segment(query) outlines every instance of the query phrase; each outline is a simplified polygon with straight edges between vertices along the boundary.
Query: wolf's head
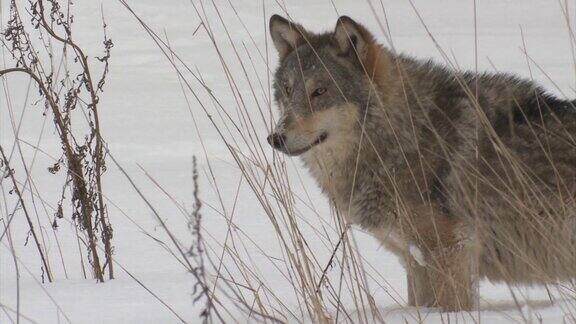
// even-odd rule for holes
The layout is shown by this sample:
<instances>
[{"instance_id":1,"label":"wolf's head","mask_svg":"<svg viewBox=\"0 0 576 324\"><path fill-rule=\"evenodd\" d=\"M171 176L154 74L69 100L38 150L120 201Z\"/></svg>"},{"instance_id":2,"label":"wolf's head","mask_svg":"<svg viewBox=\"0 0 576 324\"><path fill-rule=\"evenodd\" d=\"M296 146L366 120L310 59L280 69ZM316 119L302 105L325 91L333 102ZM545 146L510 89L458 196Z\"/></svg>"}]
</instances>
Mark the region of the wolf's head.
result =
<instances>
[{"instance_id":1,"label":"wolf's head","mask_svg":"<svg viewBox=\"0 0 576 324\"><path fill-rule=\"evenodd\" d=\"M269 28L273 42L278 52L280 64L276 72L274 82L274 96L281 113L281 117L272 133L266 138L272 147L290 155L299 155L316 147L335 145L341 145L349 137L356 137L360 125L363 111L369 104L370 80L368 76L372 64L367 64L376 54L374 38L365 28L348 17L339 17L334 31L322 34L314 34L305 30L302 26L291 22L275 14L270 20Z\"/></svg>"}]
</instances>

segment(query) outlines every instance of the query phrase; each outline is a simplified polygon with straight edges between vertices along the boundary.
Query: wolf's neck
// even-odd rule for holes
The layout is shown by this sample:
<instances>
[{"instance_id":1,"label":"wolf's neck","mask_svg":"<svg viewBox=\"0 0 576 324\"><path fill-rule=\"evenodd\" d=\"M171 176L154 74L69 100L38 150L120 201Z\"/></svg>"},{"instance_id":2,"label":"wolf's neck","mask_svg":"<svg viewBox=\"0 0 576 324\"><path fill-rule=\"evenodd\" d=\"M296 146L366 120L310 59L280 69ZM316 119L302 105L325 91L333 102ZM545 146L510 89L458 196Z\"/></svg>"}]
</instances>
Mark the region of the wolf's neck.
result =
<instances>
[{"instance_id":1,"label":"wolf's neck","mask_svg":"<svg viewBox=\"0 0 576 324\"><path fill-rule=\"evenodd\" d=\"M305 154L302 157L303 162L324 192L328 194L334 199L333 195L348 192L357 165L358 145L357 139L351 138L348 140L342 140L330 145L320 146Z\"/></svg>"}]
</instances>

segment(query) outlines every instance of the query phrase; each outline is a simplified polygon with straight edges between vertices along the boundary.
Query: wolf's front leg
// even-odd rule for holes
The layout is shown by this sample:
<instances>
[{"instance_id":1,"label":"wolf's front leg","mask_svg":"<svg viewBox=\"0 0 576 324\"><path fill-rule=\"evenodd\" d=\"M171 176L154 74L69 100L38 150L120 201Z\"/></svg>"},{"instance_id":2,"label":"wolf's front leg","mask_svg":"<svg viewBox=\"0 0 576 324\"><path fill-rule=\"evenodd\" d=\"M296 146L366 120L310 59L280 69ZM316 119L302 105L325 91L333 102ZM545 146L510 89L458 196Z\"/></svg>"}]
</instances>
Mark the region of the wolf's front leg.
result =
<instances>
[{"instance_id":1,"label":"wolf's front leg","mask_svg":"<svg viewBox=\"0 0 576 324\"><path fill-rule=\"evenodd\" d=\"M462 246L453 246L451 247L445 247L432 252L430 256L430 262L427 266L427 273L429 278L435 300L434 306L440 307L444 311L462 311L471 310L475 307L477 296L478 278L475 267L474 256L470 248Z\"/></svg>"},{"instance_id":2,"label":"wolf's front leg","mask_svg":"<svg viewBox=\"0 0 576 324\"><path fill-rule=\"evenodd\" d=\"M436 299L430 277L427 268L414 260L409 260L406 264L408 292L408 306L419 306L428 307L436 305Z\"/></svg>"}]
</instances>

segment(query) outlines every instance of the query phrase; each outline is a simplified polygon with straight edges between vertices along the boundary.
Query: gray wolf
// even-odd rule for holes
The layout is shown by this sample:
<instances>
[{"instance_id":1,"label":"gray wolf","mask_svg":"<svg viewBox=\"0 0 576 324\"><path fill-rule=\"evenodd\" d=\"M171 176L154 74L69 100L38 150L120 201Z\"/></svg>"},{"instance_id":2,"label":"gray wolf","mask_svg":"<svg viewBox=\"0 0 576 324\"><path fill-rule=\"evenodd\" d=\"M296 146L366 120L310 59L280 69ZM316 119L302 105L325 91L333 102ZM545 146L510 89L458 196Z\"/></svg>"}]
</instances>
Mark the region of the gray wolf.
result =
<instances>
[{"instance_id":1,"label":"gray wolf","mask_svg":"<svg viewBox=\"0 0 576 324\"><path fill-rule=\"evenodd\" d=\"M572 101L560 99L548 93L534 82L509 75L457 71L435 63L398 54L380 44L364 26L345 16L339 18L333 31L316 34L275 14L270 20L270 33L279 56L279 66L275 72L274 93L281 117L267 141L276 149L286 154L300 157L332 204L344 215L347 221L371 232L388 249L397 255L407 271L409 305L437 307L447 311L470 310L477 306L478 281L482 278L512 284L537 284L554 283L575 278L576 271L576 110Z\"/></svg>"}]
</instances>

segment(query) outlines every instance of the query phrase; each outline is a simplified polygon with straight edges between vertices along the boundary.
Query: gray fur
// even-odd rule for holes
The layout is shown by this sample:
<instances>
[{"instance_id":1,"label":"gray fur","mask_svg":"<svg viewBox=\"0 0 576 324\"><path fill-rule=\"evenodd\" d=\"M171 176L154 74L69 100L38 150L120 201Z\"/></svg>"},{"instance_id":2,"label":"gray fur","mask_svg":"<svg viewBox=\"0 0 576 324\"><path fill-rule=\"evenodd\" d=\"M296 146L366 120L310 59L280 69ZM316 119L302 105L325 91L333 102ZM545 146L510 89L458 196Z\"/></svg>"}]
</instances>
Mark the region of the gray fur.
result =
<instances>
[{"instance_id":1,"label":"gray fur","mask_svg":"<svg viewBox=\"0 0 576 324\"><path fill-rule=\"evenodd\" d=\"M543 283L574 278L576 274L576 109L572 102L559 99L547 93L533 82L505 74L479 74L451 70L430 61L423 61L392 53L376 43L365 28L346 17L341 17L335 32L316 35L299 27L292 47L276 37L274 44L287 45L275 75L275 97L283 116L275 132L283 137L276 148L293 155L298 153L332 203L352 222L370 231L401 258L408 271L409 301L412 305L436 305L448 310L469 309L474 305L475 285L480 277L511 283ZM270 22L271 33L289 22L275 15ZM319 87L327 89L322 95L314 97L310 94Z\"/></svg>"}]
</instances>

